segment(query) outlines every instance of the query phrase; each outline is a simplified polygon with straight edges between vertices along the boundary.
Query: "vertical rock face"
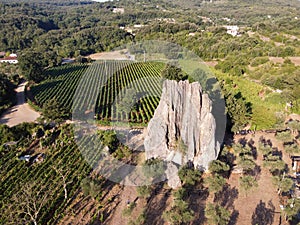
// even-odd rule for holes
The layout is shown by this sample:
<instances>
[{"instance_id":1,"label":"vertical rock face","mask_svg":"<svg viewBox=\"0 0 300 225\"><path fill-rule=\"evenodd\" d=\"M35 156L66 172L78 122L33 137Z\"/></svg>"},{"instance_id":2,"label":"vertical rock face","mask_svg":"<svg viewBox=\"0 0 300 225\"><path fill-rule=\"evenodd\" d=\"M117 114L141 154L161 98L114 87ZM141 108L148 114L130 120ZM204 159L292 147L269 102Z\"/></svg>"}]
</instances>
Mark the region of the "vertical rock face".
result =
<instances>
[{"instance_id":1,"label":"vertical rock face","mask_svg":"<svg viewBox=\"0 0 300 225\"><path fill-rule=\"evenodd\" d=\"M152 119L151 119L147 128L147 133L144 144L147 159L154 158L158 158L181 165L185 164L190 161L194 164L195 168L203 169L207 169L210 162L218 157L219 149L215 138L216 124L215 119L211 112L212 105L208 95L203 93L199 82L190 83L186 81L175 82L177 81L166 80L163 85L163 89L161 99ZM169 176L169 184L174 182L175 177L172 181ZM174 187L175 185L170 185Z\"/></svg>"}]
</instances>

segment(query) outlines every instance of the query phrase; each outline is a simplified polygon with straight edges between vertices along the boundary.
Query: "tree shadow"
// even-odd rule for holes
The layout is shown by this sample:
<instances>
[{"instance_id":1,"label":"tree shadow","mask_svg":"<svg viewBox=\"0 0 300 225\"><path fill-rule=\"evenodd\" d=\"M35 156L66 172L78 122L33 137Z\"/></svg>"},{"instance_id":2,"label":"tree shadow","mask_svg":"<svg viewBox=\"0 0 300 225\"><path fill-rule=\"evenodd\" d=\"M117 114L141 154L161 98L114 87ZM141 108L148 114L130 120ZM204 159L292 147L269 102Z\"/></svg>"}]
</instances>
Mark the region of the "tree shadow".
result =
<instances>
[{"instance_id":1,"label":"tree shadow","mask_svg":"<svg viewBox=\"0 0 300 225\"><path fill-rule=\"evenodd\" d=\"M252 138L248 141L248 145L251 149L253 158L256 160L257 158L257 149L254 144L255 144L254 140Z\"/></svg>"},{"instance_id":2,"label":"tree shadow","mask_svg":"<svg viewBox=\"0 0 300 225\"><path fill-rule=\"evenodd\" d=\"M163 225L165 222L162 217L163 213L165 210L167 206L167 201L171 194L172 189L164 189L163 187L163 183L159 183L155 188L151 196L147 201L146 210L145 214L147 215L146 220L144 224L148 225L152 224Z\"/></svg>"},{"instance_id":3,"label":"tree shadow","mask_svg":"<svg viewBox=\"0 0 300 225\"><path fill-rule=\"evenodd\" d=\"M244 147L245 147L247 143L247 140L244 136L242 139L241 137L238 141L238 143L239 143Z\"/></svg>"},{"instance_id":4,"label":"tree shadow","mask_svg":"<svg viewBox=\"0 0 300 225\"><path fill-rule=\"evenodd\" d=\"M226 184L220 192L216 193L214 198L214 202L219 204L223 207L227 208L228 209L233 209L234 207L234 202L238 197L239 193L236 187L230 188L232 187L228 184Z\"/></svg>"},{"instance_id":5,"label":"tree shadow","mask_svg":"<svg viewBox=\"0 0 300 225\"><path fill-rule=\"evenodd\" d=\"M261 225L269 225L273 224L274 220L274 213L275 207L271 201L268 202L268 207L264 201L263 203L261 199L260 201L256 208L254 213L252 215L252 220L251 224L254 225L258 224Z\"/></svg>"},{"instance_id":6,"label":"tree shadow","mask_svg":"<svg viewBox=\"0 0 300 225\"><path fill-rule=\"evenodd\" d=\"M200 190L196 190L192 191L188 192L190 193L189 197L190 196L188 200L190 209L194 211L194 219L192 223L190 224L194 225L198 225L205 224L206 219L205 216L205 211L206 201L209 195L208 189L202 189ZM191 194L191 192L192 192L194 193Z\"/></svg>"},{"instance_id":7,"label":"tree shadow","mask_svg":"<svg viewBox=\"0 0 300 225\"><path fill-rule=\"evenodd\" d=\"M221 191L215 194L214 201L215 204L218 204L232 212L230 218L230 222L227 224L231 225L235 225L237 222L237 218L238 220L239 213L234 207L234 201L238 198L239 192L237 188L236 187L232 187L228 184L226 184Z\"/></svg>"},{"instance_id":8,"label":"tree shadow","mask_svg":"<svg viewBox=\"0 0 300 225\"><path fill-rule=\"evenodd\" d=\"M237 220L239 215L239 212L238 211L234 209L230 217L230 221L229 221L228 225L236 225L237 224Z\"/></svg>"},{"instance_id":9,"label":"tree shadow","mask_svg":"<svg viewBox=\"0 0 300 225\"><path fill-rule=\"evenodd\" d=\"M265 146L269 146L272 147L273 145L271 140L269 139L267 140L263 137L265 136L260 136L259 141L259 142Z\"/></svg>"}]
</instances>

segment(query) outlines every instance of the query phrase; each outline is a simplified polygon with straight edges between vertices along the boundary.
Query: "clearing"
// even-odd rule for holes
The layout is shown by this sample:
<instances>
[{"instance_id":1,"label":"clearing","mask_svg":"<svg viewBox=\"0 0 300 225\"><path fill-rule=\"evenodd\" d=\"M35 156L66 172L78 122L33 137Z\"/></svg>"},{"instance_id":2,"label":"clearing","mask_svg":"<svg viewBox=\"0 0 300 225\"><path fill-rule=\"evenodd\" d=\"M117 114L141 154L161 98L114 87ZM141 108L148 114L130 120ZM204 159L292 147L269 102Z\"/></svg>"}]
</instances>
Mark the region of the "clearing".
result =
<instances>
[{"instance_id":1,"label":"clearing","mask_svg":"<svg viewBox=\"0 0 300 225\"><path fill-rule=\"evenodd\" d=\"M25 91L26 82L23 82L15 89L16 93L17 100L17 104L9 109L1 115L0 124L5 124L9 126L10 127L17 125L24 122L32 122L36 120L40 115L40 114L32 109L31 108L28 103L25 102L25 96L24 89Z\"/></svg>"}]
</instances>

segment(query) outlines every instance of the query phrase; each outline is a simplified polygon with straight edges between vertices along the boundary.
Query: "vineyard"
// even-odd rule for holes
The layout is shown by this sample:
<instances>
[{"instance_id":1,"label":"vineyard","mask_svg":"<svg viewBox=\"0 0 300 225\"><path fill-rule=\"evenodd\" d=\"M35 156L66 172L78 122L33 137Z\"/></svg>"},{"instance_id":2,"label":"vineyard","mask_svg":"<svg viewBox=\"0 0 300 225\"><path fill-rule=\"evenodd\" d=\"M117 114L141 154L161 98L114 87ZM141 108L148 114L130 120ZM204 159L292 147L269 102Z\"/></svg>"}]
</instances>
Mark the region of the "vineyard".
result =
<instances>
[{"instance_id":1,"label":"vineyard","mask_svg":"<svg viewBox=\"0 0 300 225\"><path fill-rule=\"evenodd\" d=\"M160 73L164 67L164 63L158 62L142 62L134 63L130 61L100 61L89 66L84 64L71 64L48 69L45 74L48 78L43 82L35 86L31 87L31 91L38 106L42 107L44 103L51 99L55 98L69 113L72 113L72 106L79 110L95 113L95 118L101 121L116 121L138 123L146 123L151 119L160 99L161 91L161 77ZM74 106L74 96L76 97ZM88 103L93 101L93 105ZM80 87L78 91L78 84Z\"/></svg>"},{"instance_id":2,"label":"vineyard","mask_svg":"<svg viewBox=\"0 0 300 225\"><path fill-rule=\"evenodd\" d=\"M30 198L31 204L37 202L45 196L46 198L38 215L38 224L55 224L60 219L72 196L75 196L80 186L81 180L90 174L91 168L84 160L73 138L72 129L70 125L64 125L62 127L46 131L44 136L38 139L24 138L15 145L0 148L1 156L0 162L2 166L0 173L1 181L0 190L1 204L0 202L1 217L0 224L7 224L12 216L14 224L19 224L16 219L18 216L27 218L26 209L23 204L26 204L26 199ZM41 162L20 160L19 157L25 154L31 154L32 158L42 152L47 157ZM93 143L88 137L82 140L82 144ZM67 197L65 199L64 190L64 181L66 181ZM29 187L32 187L30 196L24 196L25 191L28 195ZM36 195L41 189L42 191L37 199ZM65 180L59 174L64 174ZM20 213L19 210L24 210L24 213ZM11 211L15 214L10 216ZM23 224L28 224L28 220L27 222Z\"/></svg>"}]
</instances>

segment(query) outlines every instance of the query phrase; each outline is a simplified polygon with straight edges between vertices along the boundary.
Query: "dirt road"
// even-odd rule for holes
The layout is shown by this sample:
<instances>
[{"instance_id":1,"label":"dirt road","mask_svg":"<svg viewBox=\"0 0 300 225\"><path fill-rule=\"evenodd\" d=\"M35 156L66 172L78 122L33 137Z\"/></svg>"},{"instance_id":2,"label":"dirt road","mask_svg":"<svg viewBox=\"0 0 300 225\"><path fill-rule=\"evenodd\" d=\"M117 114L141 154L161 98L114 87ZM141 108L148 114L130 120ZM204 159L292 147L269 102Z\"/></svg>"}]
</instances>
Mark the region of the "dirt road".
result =
<instances>
[{"instance_id":1,"label":"dirt road","mask_svg":"<svg viewBox=\"0 0 300 225\"><path fill-rule=\"evenodd\" d=\"M25 101L25 91L24 93L26 83L24 82L23 82L15 89L17 98L17 104L9 109L5 112L3 114L0 119L0 124L5 124L11 127L24 122L32 122L36 120L40 115L40 114L32 109L31 108Z\"/></svg>"}]
</instances>

